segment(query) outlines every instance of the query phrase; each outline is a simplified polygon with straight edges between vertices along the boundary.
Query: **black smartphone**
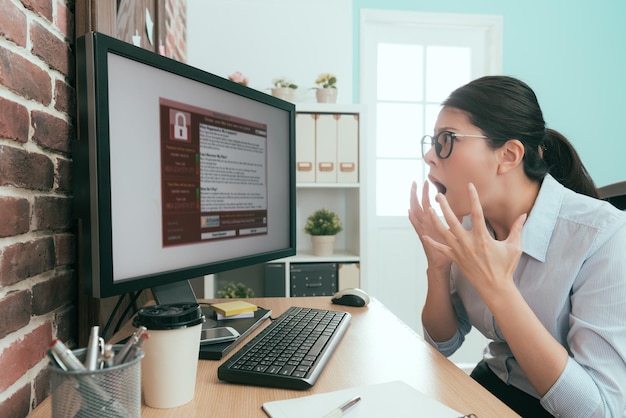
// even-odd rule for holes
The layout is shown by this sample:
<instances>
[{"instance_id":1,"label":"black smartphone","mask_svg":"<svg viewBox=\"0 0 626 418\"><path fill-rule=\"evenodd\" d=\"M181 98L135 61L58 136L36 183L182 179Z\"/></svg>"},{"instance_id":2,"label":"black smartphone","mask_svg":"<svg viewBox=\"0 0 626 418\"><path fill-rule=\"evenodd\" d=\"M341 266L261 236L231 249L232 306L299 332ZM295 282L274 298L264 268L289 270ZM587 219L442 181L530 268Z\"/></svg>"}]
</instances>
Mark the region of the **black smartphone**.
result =
<instances>
[{"instance_id":1,"label":"black smartphone","mask_svg":"<svg viewBox=\"0 0 626 418\"><path fill-rule=\"evenodd\" d=\"M220 343L225 342L232 341L239 337L240 335L238 331L231 327L216 327L212 328L202 329L200 344L203 345Z\"/></svg>"}]
</instances>

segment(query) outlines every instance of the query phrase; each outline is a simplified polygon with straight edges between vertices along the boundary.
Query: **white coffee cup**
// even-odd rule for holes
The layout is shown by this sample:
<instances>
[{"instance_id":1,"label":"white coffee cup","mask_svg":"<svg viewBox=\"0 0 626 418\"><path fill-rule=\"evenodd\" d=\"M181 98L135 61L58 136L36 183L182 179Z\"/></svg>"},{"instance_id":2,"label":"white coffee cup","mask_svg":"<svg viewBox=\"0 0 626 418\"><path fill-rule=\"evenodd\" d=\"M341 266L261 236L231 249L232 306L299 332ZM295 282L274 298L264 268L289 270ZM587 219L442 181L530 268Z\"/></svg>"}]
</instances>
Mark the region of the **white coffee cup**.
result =
<instances>
[{"instance_id":1,"label":"white coffee cup","mask_svg":"<svg viewBox=\"0 0 626 418\"><path fill-rule=\"evenodd\" d=\"M143 326L147 328L149 336L143 343L143 348L145 355L142 361L142 387L146 405L155 408L171 408L183 405L191 401L194 397L202 324L205 320L199 305L194 303L158 305L140 309L133 323L136 327Z\"/></svg>"}]
</instances>

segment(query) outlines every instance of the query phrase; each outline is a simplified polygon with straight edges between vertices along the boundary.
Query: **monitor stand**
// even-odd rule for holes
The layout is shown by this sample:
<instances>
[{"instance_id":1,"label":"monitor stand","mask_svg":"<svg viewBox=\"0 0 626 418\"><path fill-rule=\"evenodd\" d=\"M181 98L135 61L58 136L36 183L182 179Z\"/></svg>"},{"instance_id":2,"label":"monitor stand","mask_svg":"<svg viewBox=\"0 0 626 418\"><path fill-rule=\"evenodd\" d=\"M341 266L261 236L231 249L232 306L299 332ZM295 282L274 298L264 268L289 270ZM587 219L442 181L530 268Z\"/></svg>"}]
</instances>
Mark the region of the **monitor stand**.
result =
<instances>
[{"instance_id":1,"label":"monitor stand","mask_svg":"<svg viewBox=\"0 0 626 418\"><path fill-rule=\"evenodd\" d=\"M197 298L189 280L185 280L177 282L161 285L151 288L156 303L160 305L166 304L183 303L198 303ZM211 319L213 310L212 312L207 306L200 305L205 316L206 320L203 324L203 329L212 328L216 326L216 320Z\"/></svg>"},{"instance_id":2,"label":"monitor stand","mask_svg":"<svg viewBox=\"0 0 626 418\"><path fill-rule=\"evenodd\" d=\"M163 304L182 303L186 302L193 303L197 303L197 299L189 280L182 280L184 281L175 282L168 284L161 285L150 288L157 304Z\"/></svg>"}]
</instances>

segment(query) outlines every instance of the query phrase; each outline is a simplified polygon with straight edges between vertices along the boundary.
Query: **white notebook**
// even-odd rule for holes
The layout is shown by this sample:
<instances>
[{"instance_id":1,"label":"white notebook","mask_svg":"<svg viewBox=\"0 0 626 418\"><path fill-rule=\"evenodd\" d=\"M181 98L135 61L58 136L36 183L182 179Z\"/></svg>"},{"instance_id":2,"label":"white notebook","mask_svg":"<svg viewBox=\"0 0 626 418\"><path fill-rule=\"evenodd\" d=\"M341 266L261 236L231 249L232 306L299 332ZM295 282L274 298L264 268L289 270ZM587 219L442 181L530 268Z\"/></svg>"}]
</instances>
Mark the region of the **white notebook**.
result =
<instances>
[{"instance_id":1,"label":"white notebook","mask_svg":"<svg viewBox=\"0 0 626 418\"><path fill-rule=\"evenodd\" d=\"M344 417L349 418L413 417L428 418L458 418L464 415L452 409L401 381L390 382L301 397L292 399L267 402L262 405L263 409L270 418L321 418L355 396L360 396L362 400L345 412Z\"/></svg>"}]
</instances>

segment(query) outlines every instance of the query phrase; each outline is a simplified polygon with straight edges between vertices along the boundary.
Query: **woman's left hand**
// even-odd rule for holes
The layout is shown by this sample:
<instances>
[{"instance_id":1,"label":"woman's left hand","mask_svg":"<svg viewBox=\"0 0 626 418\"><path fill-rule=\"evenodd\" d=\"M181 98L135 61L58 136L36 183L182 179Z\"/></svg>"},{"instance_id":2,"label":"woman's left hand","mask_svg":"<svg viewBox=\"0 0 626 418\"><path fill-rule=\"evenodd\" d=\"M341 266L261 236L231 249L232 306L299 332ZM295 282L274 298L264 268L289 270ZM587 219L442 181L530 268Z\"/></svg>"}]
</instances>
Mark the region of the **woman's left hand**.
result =
<instances>
[{"instance_id":1,"label":"woman's left hand","mask_svg":"<svg viewBox=\"0 0 626 418\"><path fill-rule=\"evenodd\" d=\"M449 226L448 229L440 220L434 210L430 208L431 215L439 236L439 242L429 237L425 237L424 241L428 245L445 254L456 263L464 274L485 300L492 291L498 292L501 287L511 284L513 276L521 255L521 233L527 214L522 214L513 222L508 237L503 241L496 240L490 235L486 225L478 194L474 185L470 182L468 190L473 228L469 232L465 229L452 211L444 195L438 194L436 199L440 205L445 219Z\"/></svg>"}]
</instances>

